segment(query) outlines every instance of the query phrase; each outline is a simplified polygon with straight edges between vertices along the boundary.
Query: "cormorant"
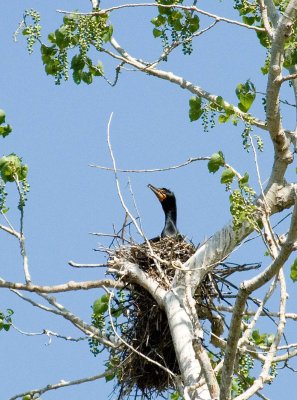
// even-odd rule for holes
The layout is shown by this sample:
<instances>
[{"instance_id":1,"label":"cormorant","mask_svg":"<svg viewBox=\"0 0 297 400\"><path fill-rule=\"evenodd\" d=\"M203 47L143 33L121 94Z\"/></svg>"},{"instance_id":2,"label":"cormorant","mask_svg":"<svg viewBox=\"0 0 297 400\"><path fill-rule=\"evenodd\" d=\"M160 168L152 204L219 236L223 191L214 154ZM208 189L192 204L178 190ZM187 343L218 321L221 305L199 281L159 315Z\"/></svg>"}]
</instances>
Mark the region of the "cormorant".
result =
<instances>
[{"instance_id":1,"label":"cormorant","mask_svg":"<svg viewBox=\"0 0 297 400\"><path fill-rule=\"evenodd\" d=\"M176 203L176 199L174 193L168 189L164 188L157 188L150 184L147 186L154 192L161 204L165 215L165 224L163 229L161 233L161 237L175 236L179 235L176 225L177 216Z\"/></svg>"}]
</instances>

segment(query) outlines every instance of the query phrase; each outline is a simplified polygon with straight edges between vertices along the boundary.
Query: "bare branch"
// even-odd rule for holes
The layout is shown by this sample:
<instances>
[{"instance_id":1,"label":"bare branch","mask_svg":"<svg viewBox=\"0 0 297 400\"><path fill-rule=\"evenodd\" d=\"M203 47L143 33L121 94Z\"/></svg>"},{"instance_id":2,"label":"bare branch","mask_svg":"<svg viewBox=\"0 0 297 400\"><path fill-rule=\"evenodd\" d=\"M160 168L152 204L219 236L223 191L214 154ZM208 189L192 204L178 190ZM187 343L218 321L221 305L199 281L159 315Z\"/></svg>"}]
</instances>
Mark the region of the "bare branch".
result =
<instances>
[{"instance_id":1,"label":"bare branch","mask_svg":"<svg viewBox=\"0 0 297 400\"><path fill-rule=\"evenodd\" d=\"M161 309L164 309L164 299L166 292L160 285L158 282L150 277L143 271L139 267L138 265L130 262L127 262L114 258L110 264L109 271L112 271L123 277L128 276L129 278L129 282L136 283L143 287L147 291L148 291L155 300Z\"/></svg>"},{"instance_id":2,"label":"bare branch","mask_svg":"<svg viewBox=\"0 0 297 400\"><path fill-rule=\"evenodd\" d=\"M209 12L205 11L194 6L185 6L178 4L164 5L162 3L162 7L167 8L174 8L181 9L198 13L214 19L219 22L220 21L239 26L252 30L256 31L261 32L265 31L265 29L260 27L250 25L234 20L219 16ZM85 15L100 15L105 14L121 9L125 8L148 7L159 7L161 4L153 3L137 3L133 4L125 4L112 7L89 13L73 12L57 9L56 12L66 14Z\"/></svg>"},{"instance_id":3,"label":"bare branch","mask_svg":"<svg viewBox=\"0 0 297 400\"><path fill-rule=\"evenodd\" d=\"M296 79L297 77L297 73L293 73L295 74L289 74L291 75L284 76L279 79L279 83L282 83L287 81Z\"/></svg>"},{"instance_id":4,"label":"bare branch","mask_svg":"<svg viewBox=\"0 0 297 400\"><path fill-rule=\"evenodd\" d=\"M187 160L186 161L181 163L174 166L150 169L125 169L117 168L117 172L134 173L147 173L162 172L170 170L174 170L188 165L194 162L199 161L206 161L210 160L210 159L209 155L208 157L192 157ZM114 169L113 168L91 164L90 167L98 168L98 169L110 171L114 171Z\"/></svg>"},{"instance_id":5,"label":"bare branch","mask_svg":"<svg viewBox=\"0 0 297 400\"><path fill-rule=\"evenodd\" d=\"M1 229L6 232L13 236L15 236L19 241L20 239L20 234L13 229L12 229L1 224L0 225L0 229Z\"/></svg>"},{"instance_id":6,"label":"bare branch","mask_svg":"<svg viewBox=\"0 0 297 400\"><path fill-rule=\"evenodd\" d=\"M278 317L281 315L277 312L265 311L264 313L262 310L261 315L261 317ZM224 306L218 305L220 306L215 307L220 311L231 313L233 313L234 308L231 306ZM292 319L293 321L297 321L297 314L295 313L286 313L285 316L286 319ZM244 313L245 316L254 316L257 312L258 311L245 310Z\"/></svg>"},{"instance_id":7,"label":"bare branch","mask_svg":"<svg viewBox=\"0 0 297 400\"><path fill-rule=\"evenodd\" d=\"M268 17L267 7L265 4L264 0L258 0L258 1L260 8L263 22L265 29L267 33L271 40L273 37L273 31L271 28Z\"/></svg>"},{"instance_id":8,"label":"bare branch","mask_svg":"<svg viewBox=\"0 0 297 400\"><path fill-rule=\"evenodd\" d=\"M78 268L91 268L102 267L106 267L106 263L98 264L82 264L76 263L73 261L69 261L68 263L71 267Z\"/></svg>"},{"instance_id":9,"label":"bare branch","mask_svg":"<svg viewBox=\"0 0 297 400\"><path fill-rule=\"evenodd\" d=\"M86 336L77 338L74 338L70 336L66 336L59 334L47 329L45 329L40 332L28 332L24 331L12 324L12 327L18 332L23 335L28 336L40 336L44 335L48 337L49 339L48 345L50 345L52 340L52 337L54 337L68 341L78 342L81 341L88 339L90 337Z\"/></svg>"},{"instance_id":10,"label":"bare branch","mask_svg":"<svg viewBox=\"0 0 297 400\"><path fill-rule=\"evenodd\" d=\"M107 136L107 140L110 153L112 159L114 174L115 179L116 183L117 191L121 204L126 213L128 214L135 227L140 235L145 239L145 235L144 234L133 215L131 214L124 201L121 191L117 174L117 170L116 163L111 144L110 139L110 127L112 119L113 113L111 113L108 123Z\"/></svg>"},{"instance_id":11,"label":"bare branch","mask_svg":"<svg viewBox=\"0 0 297 400\"><path fill-rule=\"evenodd\" d=\"M59 303L52 297L40 293L38 294L50 304L56 308L49 308L44 305L37 302L15 290L10 290L25 301L28 302L35 307L37 307L44 311L52 313L60 316L72 323L73 325L84 333L89 337L94 337L101 343L109 347L117 347L117 343L112 340L112 338L108 338L104 335L95 327L86 323L78 317L72 313Z\"/></svg>"},{"instance_id":12,"label":"bare branch","mask_svg":"<svg viewBox=\"0 0 297 400\"><path fill-rule=\"evenodd\" d=\"M10 398L9 400L15 400L19 398L21 398L29 394L32 396L35 394L40 395L49 391L54 390L65 387L77 385L98 380L112 374L113 372L112 370L108 370L101 374L96 375L71 381L67 381L61 380L59 383L46 385L45 387L24 392L16 395Z\"/></svg>"},{"instance_id":13,"label":"bare branch","mask_svg":"<svg viewBox=\"0 0 297 400\"><path fill-rule=\"evenodd\" d=\"M21 255L23 259L23 267L25 278L26 283L29 284L31 283L31 275L30 277L28 258L26 249L24 233L23 234L24 216L24 205L20 206L19 205L20 215L20 234L19 241L21 253ZM19 203L20 205L23 201L23 195L17 175L14 176L17 188L19 195Z\"/></svg>"},{"instance_id":14,"label":"bare branch","mask_svg":"<svg viewBox=\"0 0 297 400\"><path fill-rule=\"evenodd\" d=\"M273 1L274 0L264 0L264 4L266 5L267 9L268 16L274 28L276 28L280 17Z\"/></svg>"},{"instance_id":15,"label":"bare branch","mask_svg":"<svg viewBox=\"0 0 297 400\"><path fill-rule=\"evenodd\" d=\"M56 308L63 317L65 319L72 323L76 327L90 337L94 337L99 342L104 345L108 347L113 348L120 346L119 345L114 338L108 337L105 335L92 325L88 324L81 319L63 306L62 304L58 303L55 298L44 294L39 293L37 294L43 298Z\"/></svg>"},{"instance_id":16,"label":"bare branch","mask_svg":"<svg viewBox=\"0 0 297 400\"><path fill-rule=\"evenodd\" d=\"M284 56L284 48L287 38L291 35L294 22L297 13L296 6L296 0L291 0L281 18L276 29L274 40L272 41L271 52L271 59L267 87L266 107L267 123L271 138L274 144L275 152L275 161L270 179L270 183L275 182L282 182L288 164L292 162L293 158L290 148L290 141L283 129L281 121L279 102L279 93L282 80L282 71Z\"/></svg>"},{"instance_id":17,"label":"bare branch","mask_svg":"<svg viewBox=\"0 0 297 400\"><path fill-rule=\"evenodd\" d=\"M6 281L0 278L0 287L5 288L20 290L24 290L29 292L44 293L53 293L74 291L81 290L88 290L98 288L102 288L103 286L120 289L124 287L124 283L111 280L107 279L94 281L86 281L80 282L70 281L64 284L50 286L46 286L31 284L26 284Z\"/></svg>"},{"instance_id":18,"label":"bare branch","mask_svg":"<svg viewBox=\"0 0 297 400\"><path fill-rule=\"evenodd\" d=\"M111 44L120 55L118 56L109 51L105 50L104 51L113 57L126 62L128 64L132 65L141 71L153 76L166 80L179 86L183 89L185 89L197 96L205 99L216 104L217 100L223 108L228 109L233 109L236 115L244 121L248 121L252 125L256 126L261 129L267 130L266 122L260 120L256 118L251 118L250 114L243 112L237 107L225 101L218 100L219 96L217 96L206 91L200 87L172 73L163 70L155 69L137 60L133 57L128 54L126 50L121 47L116 40L112 37L110 41Z\"/></svg>"},{"instance_id":19,"label":"bare branch","mask_svg":"<svg viewBox=\"0 0 297 400\"><path fill-rule=\"evenodd\" d=\"M146 173L163 172L176 169L181 168L190 164L197 161L208 161L212 158L210 156L207 156L203 157L192 157L185 161L179 164L172 166L160 168L150 169L125 169L117 168L117 172L126 173ZM228 163L224 163L224 167L229 168L233 171L237 178L240 179L242 178L242 175L230 165ZM110 167L100 166L92 164L91 163L90 167L98 168L98 169L115 172L114 171L114 169ZM105 234L99 234L97 235L106 236L111 236L113 235ZM94 234L96 233L91 233Z\"/></svg>"}]
</instances>

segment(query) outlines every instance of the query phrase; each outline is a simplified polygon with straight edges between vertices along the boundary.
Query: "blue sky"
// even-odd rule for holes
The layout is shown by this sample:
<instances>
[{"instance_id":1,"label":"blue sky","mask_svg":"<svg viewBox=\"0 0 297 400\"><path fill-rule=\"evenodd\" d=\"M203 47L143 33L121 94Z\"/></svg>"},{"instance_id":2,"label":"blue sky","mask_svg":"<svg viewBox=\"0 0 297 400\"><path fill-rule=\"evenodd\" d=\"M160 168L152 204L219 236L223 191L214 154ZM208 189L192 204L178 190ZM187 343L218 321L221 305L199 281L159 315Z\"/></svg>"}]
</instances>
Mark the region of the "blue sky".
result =
<instances>
[{"instance_id":1,"label":"blue sky","mask_svg":"<svg viewBox=\"0 0 297 400\"><path fill-rule=\"evenodd\" d=\"M188 116L189 93L175 86L137 72L123 72L116 87L112 88L101 78L90 85L76 85L70 81L55 87L52 77L46 76L37 47L32 56L28 55L25 42L21 36L15 44L12 37L25 9L32 8L40 11L44 35L56 29L62 18L55 9L75 10L83 4L83 11L89 11L89 1L62 1L12 0L1 5L0 43L0 107L6 111L7 121L13 125L13 133L1 142L1 155L17 152L30 167L28 176L31 190L25 212L25 229L32 279L39 284L52 284L75 280L97 279L103 276L104 271L74 270L67 265L68 261L95 263L102 261L100 254L92 250L100 244L97 237L91 236L88 232L112 232L114 224L118 229L125 218L117 195L112 173L90 168L90 164L112 166L105 136L110 112L114 113L111 128L111 139L118 167L138 169L175 165L191 157L208 156L219 150L223 150L227 161L241 172L252 169L252 184L258 185L252 156L246 153L241 146L242 128L223 124L205 134L200 123L190 123ZM129 206L133 204L128 186L130 178L145 232L149 238L155 236L162 231L163 217L161 207L147 187L148 183L173 189L177 197L179 229L196 243L201 242L230 220L228 195L219 181L219 176L209 174L205 161L175 171L152 174L122 174L120 178L124 196ZM254 32L221 23L194 42L194 54L185 57L178 49L172 56L172 60L160 66L196 83L207 90L236 103L235 88L238 83L251 79L259 91L265 91L266 79L258 72L265 60L265 49L260 47ZM93 357L86 342L75 344L54 339L50 345L44 336L25 337L12 330L7 334L1 333L0 349L2 362L0 397L6 399L19 392L64 380L71 380L103 372L102 359ZM153 9L116 11L112 17L115 37L131 54L144 59L155 59L161 51L160 43L152 38L152 26L149 21L155 14ZM26 332L39 332L46 328L64 335L78 335L71 326L22 302L7 290L0 290L0 309L12 308L15 312L14 324ZM18 245L14 239L0 232L1 248L1 276L8 280L22 281L23 277ZM113 385L100 381L45 394L44 398L52 400L65 399L79 400L87 395L89 400L108 398ZM97 289L86 293L62 294L58 296L62 303L88 321L90 317L92 302L101 294ZM253 241L245 248L235 253L232 260L239 262L254 262L263 260L264 249L260 242ZM230 2L202 1L200 7L238 20ZM270 143L264 133L265 153L258 156L263 182L269 175L272 160ZM294 378L292 372L285 372L278 377L270 395L273 400L280 397L284 381L288 390ZM18 227L14 188L9 193L9 218ZM115 63L98 53L94 58L103 61L107 77L113 80ZM288 129L294 127L295 114L290 108L286 113ZM252 110L258 117L265 118L260 98ZM294 287L289 282L291 311L294 311ZM284 94L288 100L292 100L291 91ZM289 328L288 336L294 337L293 327ZM102 7L111 5L103 0ZM202 19L204 25L210 20Z\"/></svg>"}]
</instances>

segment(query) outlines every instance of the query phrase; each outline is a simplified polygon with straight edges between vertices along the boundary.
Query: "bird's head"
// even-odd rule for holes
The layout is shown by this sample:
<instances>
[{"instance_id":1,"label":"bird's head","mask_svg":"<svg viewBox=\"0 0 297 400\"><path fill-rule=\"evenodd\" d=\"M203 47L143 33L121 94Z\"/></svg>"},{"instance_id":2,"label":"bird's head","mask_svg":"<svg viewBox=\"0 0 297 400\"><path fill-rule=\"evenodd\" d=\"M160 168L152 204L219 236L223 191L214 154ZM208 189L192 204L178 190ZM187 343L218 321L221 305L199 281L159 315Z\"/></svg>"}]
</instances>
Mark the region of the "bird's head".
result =
<instances>
[{"instance_id":1,"label":"bird's head","mask_svg":"<svg viewBox=\"0 0 297 400\"><path fill-rule=\"evenodd\" d=\"M148 186L154 193L157 197L161 204L165 212L171 210L176 210L176 201L174 193L170 190L166 188L157 188L150 184Z\"/></svg>"}]
</instances>

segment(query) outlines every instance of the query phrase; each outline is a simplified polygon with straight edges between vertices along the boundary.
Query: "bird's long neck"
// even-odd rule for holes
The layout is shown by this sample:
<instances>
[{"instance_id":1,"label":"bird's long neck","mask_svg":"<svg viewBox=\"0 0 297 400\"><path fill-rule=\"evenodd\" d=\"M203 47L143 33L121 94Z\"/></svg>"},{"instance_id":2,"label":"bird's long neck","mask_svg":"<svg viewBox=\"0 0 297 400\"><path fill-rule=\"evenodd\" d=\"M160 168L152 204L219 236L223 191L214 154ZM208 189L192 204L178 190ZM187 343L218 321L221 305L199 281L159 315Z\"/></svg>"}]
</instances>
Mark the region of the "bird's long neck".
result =
<instances>
[{"instance_id":1,"label":"bird's long neck","mask_svg":"<svg viewBox=\"0 0 297 400\"><path fill-rule=\"evenodd\" d=\"M171 209L173 210L164 210L165 214L165 225L163 230L161 234L162 237L167 236L174 236L178 234L178 231L176 225L177 218L177 214L176 209Z\"/></svg>"}]
</instances>

